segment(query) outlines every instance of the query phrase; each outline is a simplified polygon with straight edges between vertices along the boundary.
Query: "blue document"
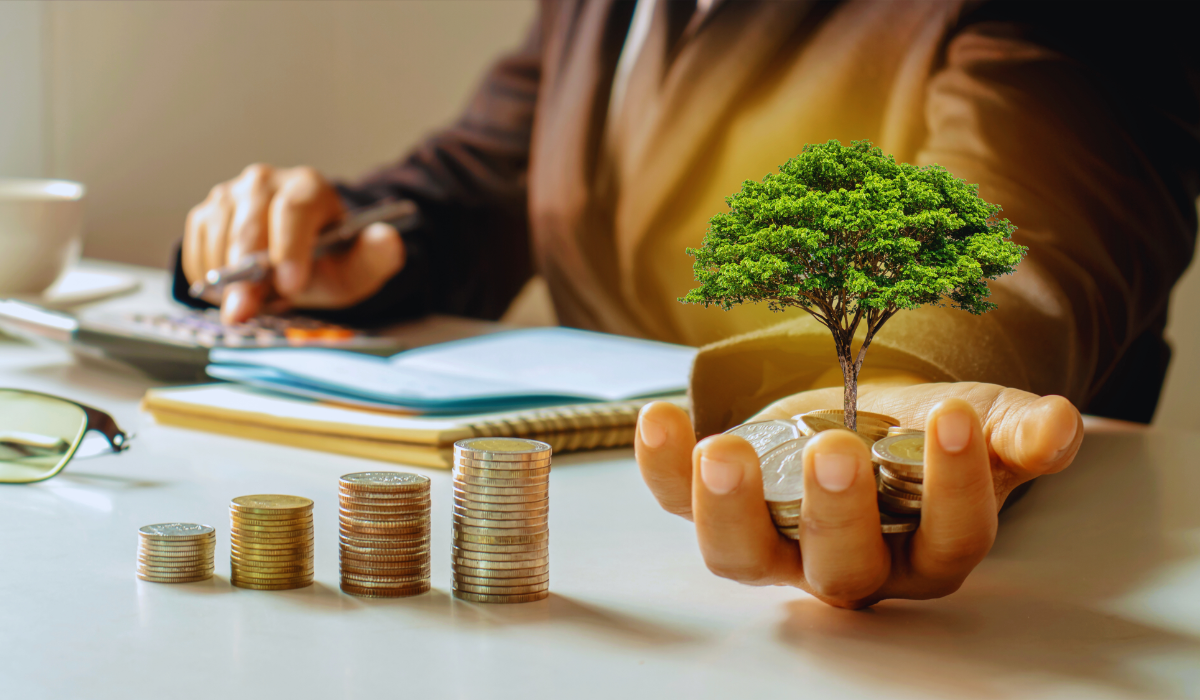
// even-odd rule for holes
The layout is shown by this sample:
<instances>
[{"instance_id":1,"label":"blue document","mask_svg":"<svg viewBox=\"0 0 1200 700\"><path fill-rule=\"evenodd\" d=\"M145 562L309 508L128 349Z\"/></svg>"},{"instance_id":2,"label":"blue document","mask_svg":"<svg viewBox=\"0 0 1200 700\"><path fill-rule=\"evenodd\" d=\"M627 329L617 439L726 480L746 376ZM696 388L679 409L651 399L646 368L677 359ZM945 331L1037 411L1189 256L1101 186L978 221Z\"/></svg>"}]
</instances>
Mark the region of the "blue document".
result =
<instances>
[{"instance_id":1,"label":"blue document","mask_svg":"<svg viewBox=\"0 0 1200 700\"><path fill-rule=\"evenodd\" d=\"M684 392L695 348L565 328L540 328L503 332L409 350L386 359L330 349L213 349L207 373L212 377L311 398L321 398L359 405L409 409L426 413L460 413L584 401L618 401Z\"/></svg>"}]
</instances>

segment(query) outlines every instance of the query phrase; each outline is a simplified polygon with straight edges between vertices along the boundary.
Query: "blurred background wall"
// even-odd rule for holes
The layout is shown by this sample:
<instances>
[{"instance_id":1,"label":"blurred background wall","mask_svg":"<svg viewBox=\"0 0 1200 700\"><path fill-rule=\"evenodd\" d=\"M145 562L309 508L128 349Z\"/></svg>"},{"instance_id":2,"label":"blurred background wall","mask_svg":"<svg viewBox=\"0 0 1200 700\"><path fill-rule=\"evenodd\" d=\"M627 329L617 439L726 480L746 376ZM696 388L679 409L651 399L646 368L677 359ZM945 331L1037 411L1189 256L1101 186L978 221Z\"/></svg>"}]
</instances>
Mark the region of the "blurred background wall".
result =
<instances>
[{"instance_id":1,"label":"blurred background wall","mask_svg":"<svg viewBox=\"0 0 1200 700\"><path fill-rule=\"evenodd\" d=\"M310 164L335 177L349 177L400 155L424 134L454 118L491 60L518 43L535 15L535 0L408 0L401 2L40 2L0 1L0 176L54 176L80 180L88 186L88 226L85 255L156 266L164 266L188 211L216 182L231 178L247 163ZM1175 356L1156 422L1162 426L1200 429L1200 274L1194 265L1174 294L1170 330Z\"/></svg>"},{"instance_id":2,"label":"blurred background wall","mask_svg":"<svg viewBox=\"0 0 1200 700\"><path fill-rule=\"evenodd\" d=\"M204 198L212 184L235 176L247 163L309 164L334 177L349 177L402 155L420 136L454 119L490 62L520 42L534 17L535 0L408 0L401 2L0 2L0 121L0 176L52 176L79 180L89 187L85 255L157 266L165 263L189 208Z\"/></svg>"}]
</instances>

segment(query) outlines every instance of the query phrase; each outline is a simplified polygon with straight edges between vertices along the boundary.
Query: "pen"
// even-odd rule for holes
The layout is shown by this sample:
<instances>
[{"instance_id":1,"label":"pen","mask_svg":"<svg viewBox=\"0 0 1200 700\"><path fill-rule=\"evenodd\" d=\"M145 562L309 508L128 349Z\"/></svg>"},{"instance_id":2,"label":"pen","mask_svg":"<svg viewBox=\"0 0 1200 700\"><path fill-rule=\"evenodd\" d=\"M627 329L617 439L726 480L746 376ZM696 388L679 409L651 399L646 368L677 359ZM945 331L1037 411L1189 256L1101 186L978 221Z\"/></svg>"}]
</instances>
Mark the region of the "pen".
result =
<instances>
[{"instance_id":1,"label":"pen","mask_svg":"<svg viewBox=\"0 0 1200 700\"><path fill-rule=\"evenodd\" d=\"M419 210L411 200L393 200L372 207L350 212L345 218L327 226L320 231L313 249L313 258L319 258L352 242L362 230L374 223L389 222L399 231L403 232L415 226L419 220ZM218 290L231 283L245 281L254 282L263 280L272 269L267 251L263 250L247 256L235 265L209 270L203 279L192 284L188 291L191 297L198 298L210 291Z\"/></svg>"}]
</instances>

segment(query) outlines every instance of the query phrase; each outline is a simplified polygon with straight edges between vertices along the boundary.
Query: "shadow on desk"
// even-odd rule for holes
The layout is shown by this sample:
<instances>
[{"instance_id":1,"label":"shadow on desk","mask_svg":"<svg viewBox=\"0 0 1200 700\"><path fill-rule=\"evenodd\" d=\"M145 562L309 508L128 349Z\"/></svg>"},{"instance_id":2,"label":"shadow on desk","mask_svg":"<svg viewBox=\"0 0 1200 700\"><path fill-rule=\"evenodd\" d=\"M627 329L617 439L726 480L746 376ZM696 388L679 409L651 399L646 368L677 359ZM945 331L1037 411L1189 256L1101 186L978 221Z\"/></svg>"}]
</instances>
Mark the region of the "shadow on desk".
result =
<instances>
[{"instance_id":1,"label":"shadow on desk","mask_svg":"<svg viewBox=\"0 0 1200 700\"><path fill-rule=\"evenodd\" d=\"M958 593L937 602L889 601L861 613L833 609L810 598L789 604L779 635L786 642L851 672L945 696L1019 696L1023 680L1058 678L1140 695L1182 692L1163 675L1147 673L1146 656L1200 659L1200 638L1121 613L1132 601L1153 598L1155 581L1184 558L1194 560L1198 552L1188 552L1189 531L1200 529L1200 478L1199 439L1184 435L1167 436L1149 432L1090 432L1074 465L1061 474L1041 479L1022 502L1005 514L994 550Z\"/></svg>"}]
</instances>

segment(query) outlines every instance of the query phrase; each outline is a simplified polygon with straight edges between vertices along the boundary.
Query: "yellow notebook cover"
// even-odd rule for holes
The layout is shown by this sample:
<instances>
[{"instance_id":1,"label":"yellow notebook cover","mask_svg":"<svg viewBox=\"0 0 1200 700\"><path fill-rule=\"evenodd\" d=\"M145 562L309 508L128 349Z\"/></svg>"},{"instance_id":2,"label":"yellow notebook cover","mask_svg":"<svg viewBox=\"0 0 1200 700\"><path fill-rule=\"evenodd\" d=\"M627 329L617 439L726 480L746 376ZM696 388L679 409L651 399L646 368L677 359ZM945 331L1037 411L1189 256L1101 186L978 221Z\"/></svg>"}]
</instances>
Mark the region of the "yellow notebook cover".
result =
<instances>
[{"instance_id":1,"label":"yellow notebook cover","mask_svg":"<svg viewBox=\"0 0 1200 700\"><path fill-rule=\"evenodd\" d=\"M511 436L538 439L550 443L556 453L632 445L637 413L650 399L605 403L591 403L463 416L425 416L360 409L281 395L234 384L212 384L196 386L151 389L145 394L141 406L161 424L298 447L419 466L451 467L453 442L474 436ZM676 396L665 398L686 408L686 397Z\"/></svg>"}]
</instances>

